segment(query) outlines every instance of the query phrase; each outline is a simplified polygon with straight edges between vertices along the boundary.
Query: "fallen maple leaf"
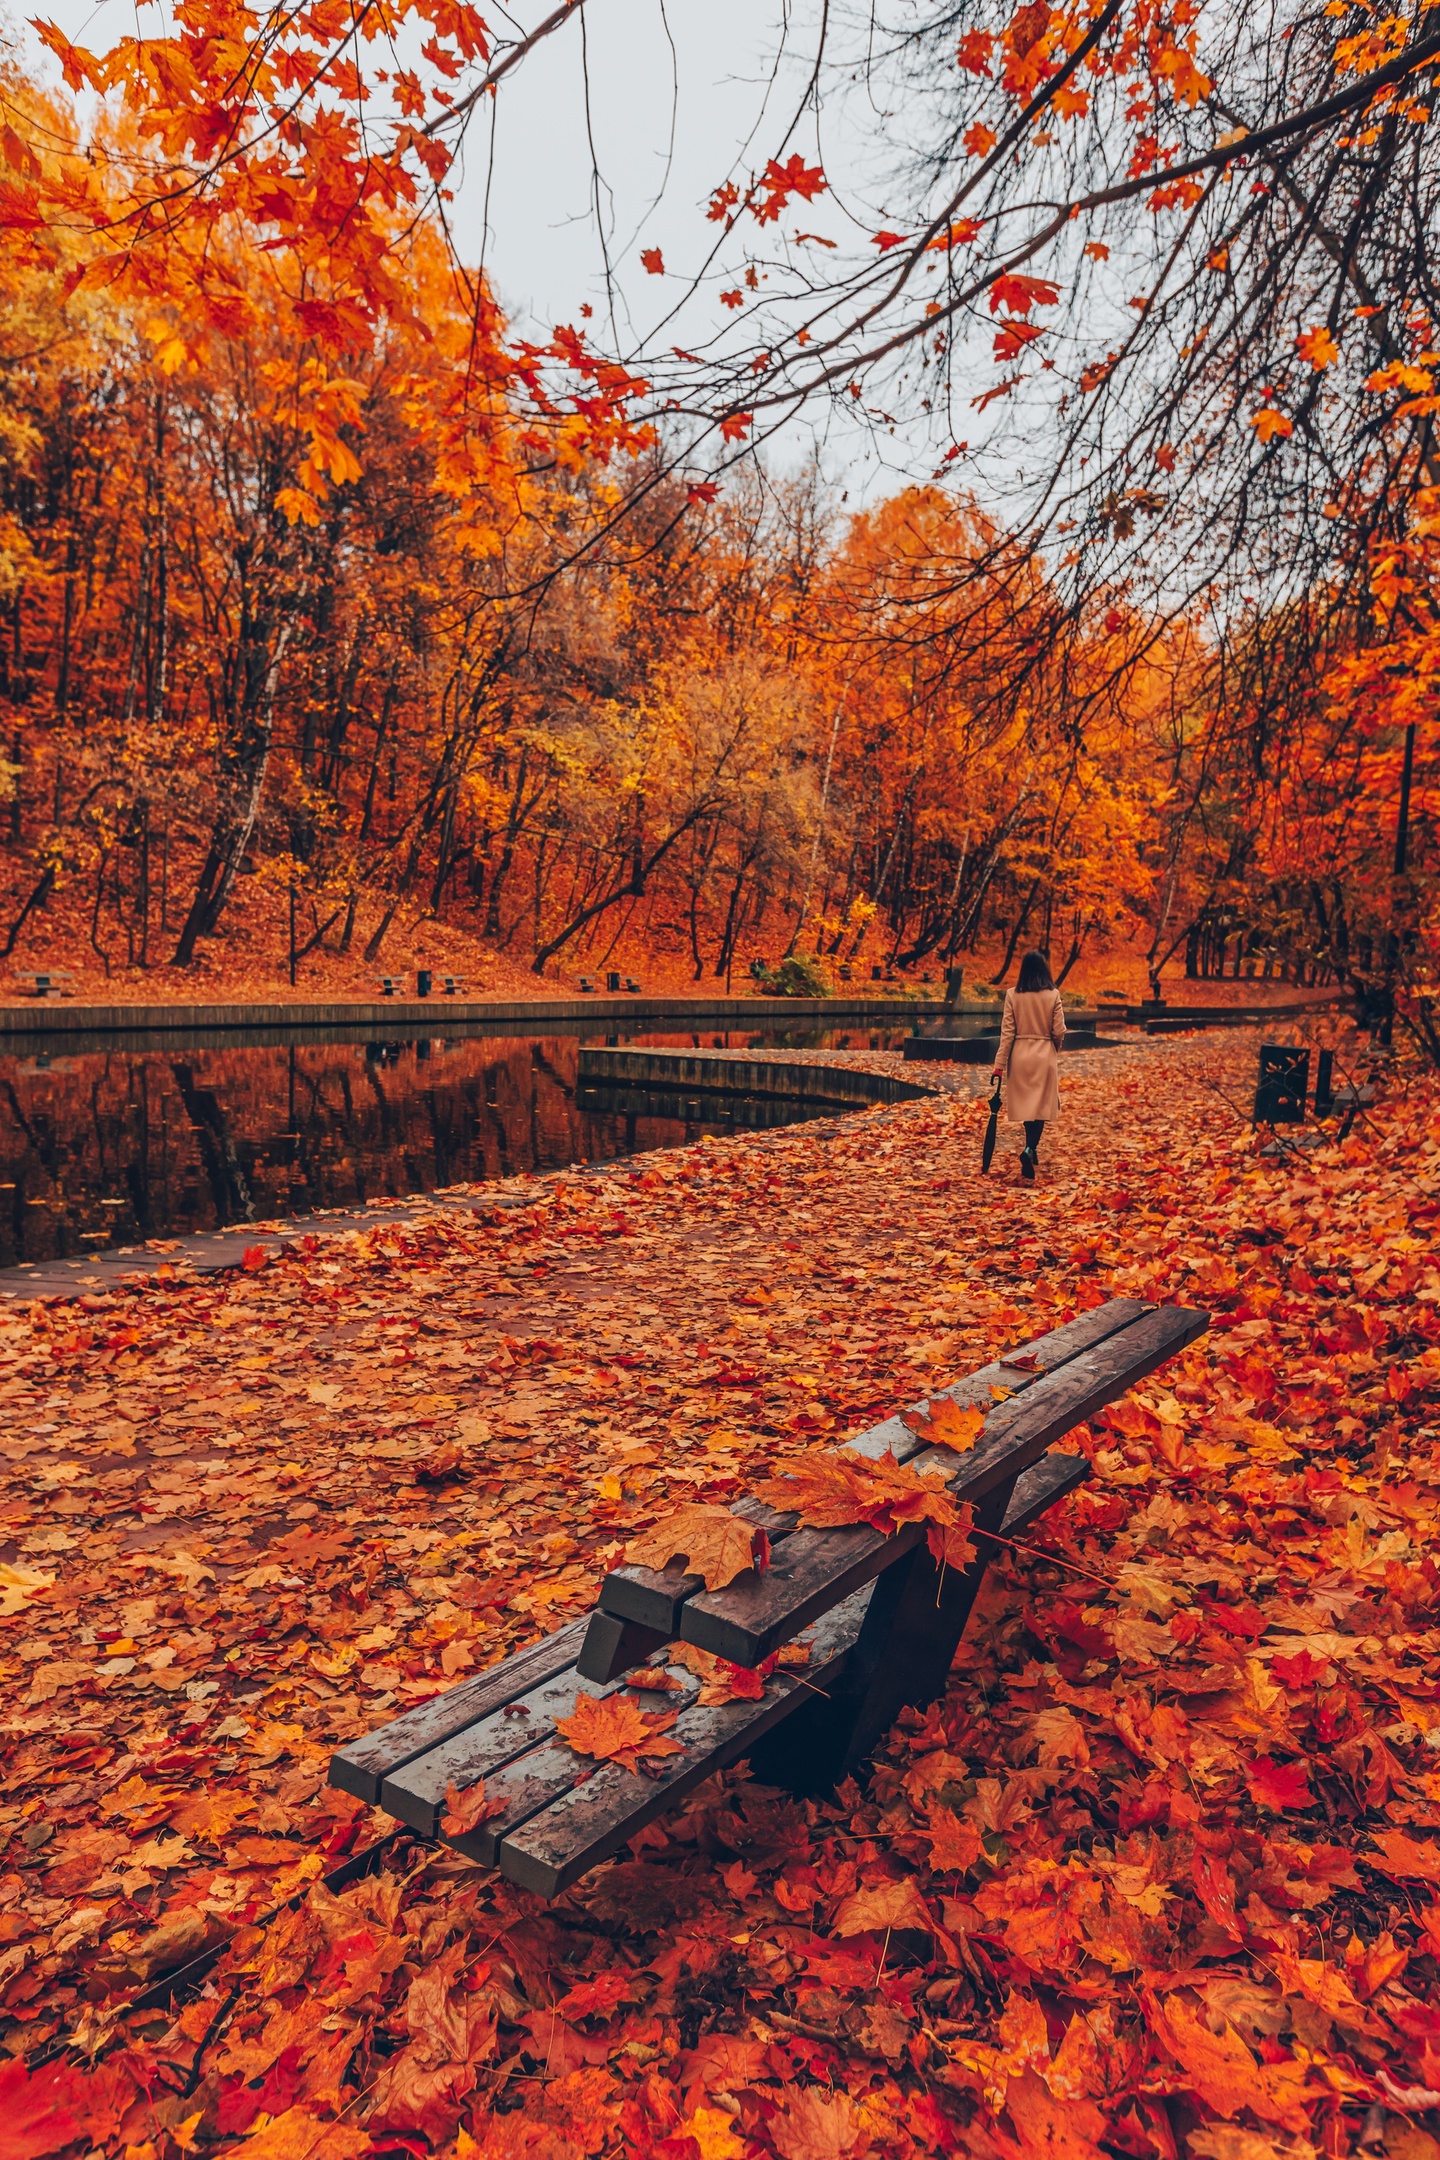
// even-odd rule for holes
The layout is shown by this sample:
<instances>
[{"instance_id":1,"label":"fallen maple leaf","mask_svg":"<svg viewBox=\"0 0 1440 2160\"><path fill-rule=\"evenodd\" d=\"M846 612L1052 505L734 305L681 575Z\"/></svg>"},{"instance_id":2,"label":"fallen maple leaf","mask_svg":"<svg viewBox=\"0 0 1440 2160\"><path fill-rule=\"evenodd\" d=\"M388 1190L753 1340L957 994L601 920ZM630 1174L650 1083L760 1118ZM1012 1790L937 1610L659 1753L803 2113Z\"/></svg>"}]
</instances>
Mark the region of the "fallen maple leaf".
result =
<instances>
[{"instance_id":1,"label":"fallen maple leaf","mask_svg":"<svg viewBox=\"0 0 1440 2160\"><path fill-rule=\"evenodd\" d=\"M836 1911L832 1924L834 1933L843 1937L898 1928L933 1932L935 1924L911 1876L858 1891L844 1899Z\"/></svg>"},{"instance_id":2,"label":"fallen maple leaf","mask_svg":"<svg viewBox=\"0 0 1440 2160\"><path fill-rule=\"evenodd\" d=\"M972 1447L983 1432L986 1413L977 1406L963 1408L950 1398L940 1397L920 1408L904 1413L903 1421L910 1430L930 1444L947 1446L958 1451Z\"/></svg>"},{"instance_id":3,"label":"fallen maple leaf","mask_svg":"<svg viewBox=\"0 0 1440 2160\"><path fill-rule=\"evenodd\" d=\"M449 1481L463 1475L466 1451L453 1440L444 1443L415 1465L415 1476L419 1482L437 1484Z\"/></svg>"},{"instance_id":4,"label":"fallen maple leaf","mask_svg":"<svg viewBox=\"0 0 1440 2160\"><path fill-rule=\"evenodd\" d=\"M1260 2067L1229 2023L1217 2034L1177 1996L1147 2003L1147 2016L1158 2038L1180 2066L1192 2090L1218 2114L1230 2119L1246 2107L1262 2120L1301 2133L1309 2126L1302 2093L1306 2069L1298 2061Z\"/></svg>"},{"instance_id":5,"label":"fallen maple leaf","mask_svg":"<svg viewBox=\"0 0 1440 2160\"><path fill-rule=\"evenodd\" d=\"M931 1867L940 1871L967 1871L983 1857L984 1847L980 1834L971 1822L942 1807L933 1815L929 1828L930 1845L929 1862Z\"/></svg>"},{"instance_id":6,"label":"fallen maple leaf","mask_svg":"<svg viewBox=\"0 0 1440 2160\"><path fill-rule=\"evenodd\" d=\"M1363 1864L1393 1877L1440 1883L1440 1847L1419 1843L1397 1829L1388 1829L1375 1835L1378 1853L1362 1852L1357 1856Z\"/></svg>"},{"instance_id":7,"label":"fallen maple leaf","mask_svg":"<svg viewBox=\"0 0 1440 2160\"><path fill-rule=\"evenodd\" d=\"M1281 1765L1269 1757L1259 1757L1246 1772L1246 1784L1255 1803L1275 1812L1312 1807L1315 1803L1314 1795L1309 1785L1306 1765L1299 1761Z\"/></svg>"},{"instance_id":8,"label":"fallen maple leaf","mask_svg":"<svg viewBox=\"0 0 1440 2160\"><path fill-rule=\"evenodd\" d=\"M733 2119L721 2109L701 2106L678 2126L675 2137L692 2139L698 2148L700 2160L742 2160L747 2150L746 2140L735 2135Z\"/></svg>"},{"instance_id":9,"label":"fallen maple leaf","mask_svg":"<svg viewBox=\"0 0 1440 2160\"><path fill-rule=\"evenodd\" d=\"M668 1653L672 1662L681 1664L701 1678L702 1684L697 1700L701 1706L716 1706L739 1700L761 1700L764 1695L766 1682L775 1667L777 1656L773 1655L755 1668L740 1666L692 1644L681 1642L672 1645Z\"/></svg>"},{"instance_id":10,"label":"fallen maple leaf","mask_svg":"<svg viewBox=\"0 0 1440 2160\"><path fill-rule=\"evenodd\" d=\"M632 1771L642 1768L646 1759L658 1759L683 1752L679 1743L665 1736L676 1721L677 1712L645 1713L618 1694L599 1699L580 1692L573 1714L567 1719L557 1719L555 1729L575 1752L602 1761L616 1761Z\"/></svg>"},{"instance_id":11,"label":"fallen maple leaf","mask_svg":"<svg viewBox=\"0 0 1440 2160\"><path fill-rule=\"evenodd\" d=\"M603 1972L594 1979L579 1983L562 1996L554 2005L555 2014L571 2022L590 2017L607 2019L623 2004L635 2001L645 1990L638 1976L625 1972Z\"/></svg>"},{"instance_id":12,"label":"fallen maple leaf","mask_svg":"<svg viewBox=\"0 0 1440 2160\"><path fill-rule=\"evenodd\" d=\"M721 1589L769 1556L763 1533L726 1508L691 1503L660 1519L639 1537L628 1541L627 1562L662 1570L677 1558L685 1558L689 1572L701 1575L707 1590Z\"/></svg>"},{"instance_id":13,"label":"fallen maple leaf","mask_svg":"<svg viewBox=\"0 0 1440 2160\"><path fill-rule=\"evenodd\" d=\"M790 2087L783 2097L782 2110L766 2124L766 2133L782 2160L846 2160L869 2138L855 2105L846 2092L830 2092L816 2086Z\"/></svg>"},{"instance_id":14,"label":"fallen maple leaf","mask_svg":"<svg viewBox=\"0 0 1440 2160\"><path fill-rule=\"evenodd\" d=\"M1375 2021L1359 2001L1347 1979L1334 1965L1318 1959L1302 1959L1282 1948L1275 1952L1275 1973L1287 1995L1304 1996L1329 2016L1361 2032L1376 2030Z\"/></svg>"},{"instance_id":15,"label":"fallen maple leaf","mask_svg":"<svg viewBox=\"0 0 1440 2160\"><path fill-rule=\"evenodd\" d=\"M504 1811L504 1801L486 1799L484 1780L462 1791L449 1782L446 1789L446 1808L440 1822L441 1832L448 1837L457 1837L473 1830L486 1820Z\"/></svg>"}]
</instances>

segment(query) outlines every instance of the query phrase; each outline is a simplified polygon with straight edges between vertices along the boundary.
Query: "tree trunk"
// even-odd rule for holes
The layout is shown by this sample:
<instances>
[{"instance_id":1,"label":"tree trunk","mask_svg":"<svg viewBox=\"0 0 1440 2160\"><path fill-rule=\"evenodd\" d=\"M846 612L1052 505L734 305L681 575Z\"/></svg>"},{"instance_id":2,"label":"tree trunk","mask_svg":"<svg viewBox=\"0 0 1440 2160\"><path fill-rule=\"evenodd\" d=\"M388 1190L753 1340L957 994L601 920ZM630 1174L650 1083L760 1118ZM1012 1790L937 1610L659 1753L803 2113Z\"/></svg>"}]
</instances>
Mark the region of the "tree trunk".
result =
<instances>
[{"instance_id":1,"label":"tree trunk","mask_svg":"<svg viewBox=\"0 0 1440 2160\"><path fill-rule=\"evenodd\" d=\"M231 754L231 765L207 855L172 962L181 968L191 963L198 938L213 934L224 911L258 819L268 773L275 700L282 663L296 623L292 612L280 627L262 670L253 647L243 715L244 729L239 745Z\"/></svg>"}]
</instances>

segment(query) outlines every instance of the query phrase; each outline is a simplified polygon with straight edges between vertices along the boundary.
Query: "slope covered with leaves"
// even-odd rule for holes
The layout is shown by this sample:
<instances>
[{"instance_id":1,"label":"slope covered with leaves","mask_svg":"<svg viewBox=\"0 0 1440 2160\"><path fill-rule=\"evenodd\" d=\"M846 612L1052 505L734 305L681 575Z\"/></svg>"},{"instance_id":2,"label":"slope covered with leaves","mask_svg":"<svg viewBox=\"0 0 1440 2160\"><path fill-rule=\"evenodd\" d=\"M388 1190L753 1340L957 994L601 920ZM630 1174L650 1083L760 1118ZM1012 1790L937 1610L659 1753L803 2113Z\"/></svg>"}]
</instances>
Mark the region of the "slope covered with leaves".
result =
<instances>
[{"instance_id":1,"label":"slope covered with leaves","mask_svg":"<svg viewBox=\"0 0 1440 2160\"><path fill-rule=\"evenodd\" d=\"M408 2151L566 2160L625 2152L683 2160L838 2160L863 2153L1234 2160L1347 2152L1376 2101L1391 2155L1435 2160L1423 2115L1440 2087L1440 1785L1433 1764L1436 1454L1428 1407L1440 1364L1430 1226L1440 1205L1440 1103L1429 1081L1392 1090L1340 1153L1265 1161L1234 1116L1252 1049L1175 1041L1067 1063L1067 1114L1037 1188L975 1177L980 1107L952 1096L765 1140L705 1144L621 1176L504 1187L522 1207L328 1244L224 1283L155 1282L125 1300L7 1315L3 1334L12 1536L3 1574L9 1723L0 1872L5 2151L25 2155L243 2150L254 2160ZM806 1806L728 1776L548 1909L450 1853L398 1836L368 1879L326 1889L323 1873L392 1827L321 1784L330 1747L585 1607L608 1556L677 1503L733 1496L789 1454L850 1431L1114 1291L1207 1304L1209 1338L1080 1437L1093 1483L994 1569L945 1702L896 1729L866 1785ZM165 2010L126 2011L140 1984L209 1940L227 1943L204 1990Z\"/></svg>"}]
</instances>

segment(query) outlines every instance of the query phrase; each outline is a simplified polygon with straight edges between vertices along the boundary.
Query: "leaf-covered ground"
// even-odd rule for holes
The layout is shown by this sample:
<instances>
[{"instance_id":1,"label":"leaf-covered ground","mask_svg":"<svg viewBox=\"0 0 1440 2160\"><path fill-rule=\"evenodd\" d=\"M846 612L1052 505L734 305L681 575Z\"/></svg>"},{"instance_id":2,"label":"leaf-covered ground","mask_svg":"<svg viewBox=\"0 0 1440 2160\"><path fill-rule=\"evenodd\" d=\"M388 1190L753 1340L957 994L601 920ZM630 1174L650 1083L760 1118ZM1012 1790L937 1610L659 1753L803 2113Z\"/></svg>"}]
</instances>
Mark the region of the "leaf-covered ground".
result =
<instances>
[{"instance_id":1,"label":"leaf-covered ground","mask_svg":"<svg viewBox=\"0 0 1440 2160\"><path fill-rule=\"evenodd\" d=\"M1 2153L149 2160L239 2146L253 2160L390 2152L555 2160L626 2153L676 2160L820 2160L962 2152L977 2160L1256 2160L1383 2143L1392 2160L1438 2160L1428 2109L1440 2104L1440 1807L1434 1390L1440 1379L1440 1093L1422 1078L1392 1086L1341 1152L1263 1160L1239 1118L1255 1046L1196 1038L1066 1060L1067 1112L1035 1188L1015 1183L1013 1136L987 1184L976 1177L981 1105L953 1096L761 1139L707 1143L620 1174L515 1183L493 1215L352 1236L234 1278L0 1315L9 1534L0 1580L7 1707L0 1864ZM730 1775L549 1909L446 1851L397 1837L376 1874L333 1892L319 1878L392 1827L322 1784L331 1747L584 1609L610 1555L677 1502L737 1495L788 1452L852 1431L1116 1291L1210 1306L1212 1334L1085 1434L1094 1481L993 1570L945 1702L897 1729L865 1786L804 1806ZM147 1979L223 1940L207 1987L157 2011L126 2010Z\"/></svg>"}]
</instances>

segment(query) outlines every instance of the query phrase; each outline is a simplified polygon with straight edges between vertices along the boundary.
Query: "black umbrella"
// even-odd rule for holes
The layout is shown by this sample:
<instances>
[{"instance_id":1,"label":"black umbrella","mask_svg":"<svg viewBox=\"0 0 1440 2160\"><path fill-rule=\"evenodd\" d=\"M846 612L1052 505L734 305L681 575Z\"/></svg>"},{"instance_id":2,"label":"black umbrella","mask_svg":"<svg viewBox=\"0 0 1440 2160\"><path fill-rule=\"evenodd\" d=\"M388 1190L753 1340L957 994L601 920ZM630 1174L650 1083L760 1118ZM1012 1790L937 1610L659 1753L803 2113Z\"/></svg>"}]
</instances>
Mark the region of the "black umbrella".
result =
<instances>
[{"instance_id":1,"label":"black umbrella","mask_svg":"<svg viewBox=\"0 0 1440 2160\"><path fill-rule=\"evenodd\" d=\"M997 1075L989 1106L989 1117L982 1148L982 1174L988 1173L995 1152L1001 1103L1001 1081Z\"/></svg>"}]
</instances>

